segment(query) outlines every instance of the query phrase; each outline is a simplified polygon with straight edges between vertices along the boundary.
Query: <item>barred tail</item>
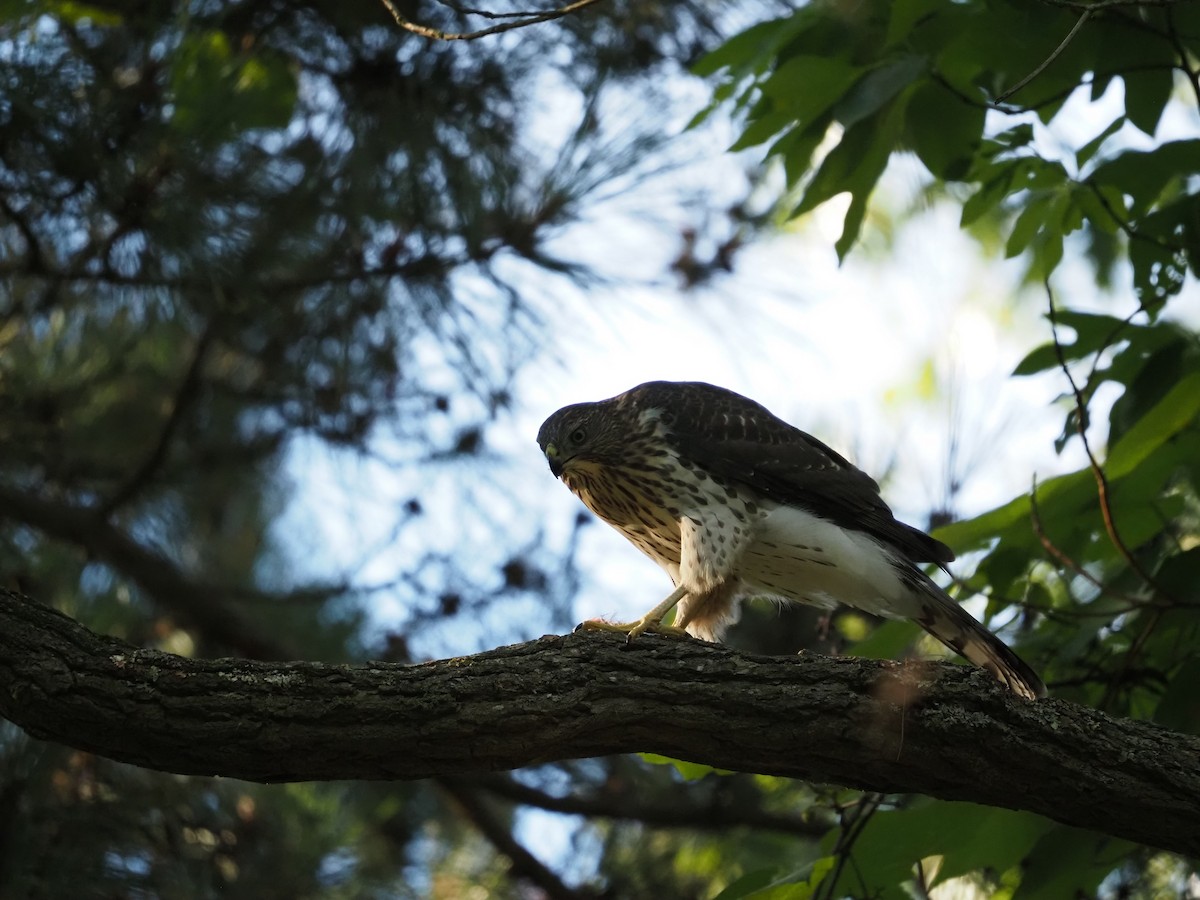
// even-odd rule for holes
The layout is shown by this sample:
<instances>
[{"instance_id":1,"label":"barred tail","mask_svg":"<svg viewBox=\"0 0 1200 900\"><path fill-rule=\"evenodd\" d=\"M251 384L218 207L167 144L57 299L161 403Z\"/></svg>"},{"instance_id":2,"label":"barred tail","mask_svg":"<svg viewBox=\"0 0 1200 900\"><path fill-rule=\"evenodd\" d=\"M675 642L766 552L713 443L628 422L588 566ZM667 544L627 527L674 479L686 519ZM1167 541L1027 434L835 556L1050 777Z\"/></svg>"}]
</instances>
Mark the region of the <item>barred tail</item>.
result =
<instances>
[{"instance_id":1,"label":"barred tail","mask_svg":"<svg viewBox=\"0 0 1200 900\"><path fill-rule=\"evenodd\" d=\"M919 571L921 583L915 585L910 574L905 580L919 591L919 614L912 618L930 634L971 662L989 672L1015 694L1031 700L1047 696L1047 690L1041 678L1020 657Z\"/></svg>"}]
</instances>

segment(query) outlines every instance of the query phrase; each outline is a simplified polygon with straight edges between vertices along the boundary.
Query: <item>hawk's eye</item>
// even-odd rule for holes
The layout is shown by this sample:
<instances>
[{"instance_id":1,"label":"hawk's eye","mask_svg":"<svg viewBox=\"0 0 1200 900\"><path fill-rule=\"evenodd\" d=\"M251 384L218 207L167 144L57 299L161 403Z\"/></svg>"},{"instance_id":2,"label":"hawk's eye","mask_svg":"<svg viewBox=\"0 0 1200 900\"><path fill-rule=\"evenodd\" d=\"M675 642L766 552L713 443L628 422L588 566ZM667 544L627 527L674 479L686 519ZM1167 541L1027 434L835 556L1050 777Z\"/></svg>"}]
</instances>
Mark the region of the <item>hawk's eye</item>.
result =
<instances>
[{"instance_id":1,"label":"hawk's eye","mask_svg":"<svg viewBox=\"0 0 1200 900\"><path fill-rule=\"evenodd\" d=\"M587 434L584 428L578 427L571 432L569 436L569 440L576 445L580 444L586 440Z\"/></svg>"}]
</instances>

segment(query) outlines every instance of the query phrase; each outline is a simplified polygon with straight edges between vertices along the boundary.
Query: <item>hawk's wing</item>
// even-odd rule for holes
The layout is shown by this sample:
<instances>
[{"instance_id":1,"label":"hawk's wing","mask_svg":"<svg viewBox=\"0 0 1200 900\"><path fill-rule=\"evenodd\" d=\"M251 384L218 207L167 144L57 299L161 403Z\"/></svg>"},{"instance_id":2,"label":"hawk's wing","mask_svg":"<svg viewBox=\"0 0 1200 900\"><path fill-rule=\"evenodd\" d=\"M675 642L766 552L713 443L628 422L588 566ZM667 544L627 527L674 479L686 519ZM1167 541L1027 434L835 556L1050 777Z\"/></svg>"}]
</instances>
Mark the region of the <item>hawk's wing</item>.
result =
<instances>
[{"instance_id":1,"label":"hawk's wing","mask_svg":"<svg viewBox=\"0 0 1200 900\"><path fill-rule=\"evenodd\" d=\"M636 388L639 406L658 408L674 448L681 456L721 479L741 483L777 503L798 506L848 529L863 531L899 550L913 562L945 563L955 559L950 548L919 530L896 520L881 496L877 482L825 444L773 415L765 407L736 393L704 383L653 382Z\"/></svg>"}]
</instances>

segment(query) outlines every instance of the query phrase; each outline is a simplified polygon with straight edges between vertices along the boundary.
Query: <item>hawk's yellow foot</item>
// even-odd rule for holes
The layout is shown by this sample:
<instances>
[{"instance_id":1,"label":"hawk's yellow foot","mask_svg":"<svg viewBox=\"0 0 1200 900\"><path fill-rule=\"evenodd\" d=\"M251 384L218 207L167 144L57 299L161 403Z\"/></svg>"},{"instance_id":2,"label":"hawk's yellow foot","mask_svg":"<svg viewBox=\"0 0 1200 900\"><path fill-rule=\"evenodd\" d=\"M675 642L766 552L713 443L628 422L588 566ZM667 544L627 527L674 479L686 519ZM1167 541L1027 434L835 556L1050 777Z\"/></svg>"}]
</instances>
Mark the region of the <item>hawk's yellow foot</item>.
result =
<instances>
[{"instance_id":1,"label":"hawk's yellow foot","mask_svg":"<svg viewBox=\"0 0 1200 900\"><path fill-rule=\"evenodd\" d=\"M646 617L634 622L622 623L609 622L601 619L586 620L577 625L575 631L607 631L627 634L627 640L631 641L639 635L648 631L669 636L685 638L691 637L684 629L673 625L668 625L660 621L654 621Z\"/></svg>"},{"instance_id":2,"label":"hawk's yellow foot","mask_svg":"<svg viewBox=\"0 0 1200 900\"><path fill-rule=\"evenodd\" d=\"M627 640L632 640L637 636L647 631L678 637L691 637L682 626L666 625L661 620L687 593L685 588L677 587L667 598L634 623L611 623L600 620L586 620L575 629L613 631L627 634Z\"/></svg>"}]
</instances>

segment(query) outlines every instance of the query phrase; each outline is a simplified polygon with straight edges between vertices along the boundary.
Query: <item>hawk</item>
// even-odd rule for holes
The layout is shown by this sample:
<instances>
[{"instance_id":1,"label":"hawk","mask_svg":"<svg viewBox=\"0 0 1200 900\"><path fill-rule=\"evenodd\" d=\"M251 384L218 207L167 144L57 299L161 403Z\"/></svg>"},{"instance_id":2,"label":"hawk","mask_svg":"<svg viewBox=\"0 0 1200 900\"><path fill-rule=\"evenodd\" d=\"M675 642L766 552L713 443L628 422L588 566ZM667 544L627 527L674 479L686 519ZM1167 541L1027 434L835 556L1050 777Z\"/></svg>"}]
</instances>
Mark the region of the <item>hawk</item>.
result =
<instances>
[{"instance_id":1,"label":"hawk","mask_svg":"<svg viewBox=\"0 0 1200 900\"><path fill-rule=\"evenodd\" d=\"M648 382L607 400L569 405L553 413L542 425L537 438L551 469L583 503L667 572L676 589L638 621L624 624L588 621L582 627L620 630L632 638L649 629L717 641L736 618L743 596L764 596L830 608L839 602L875 615L910 619L968 660L985 669L1016 694L1033 700L1046 694L1038 674L943 591L921 570L920 563L946 564L955 558L948 546L895 518L873 479L822 442L778 418L759 403L710 383ZM678 605L674 627L660 621Z\"/></svg>"}]
</instances>

